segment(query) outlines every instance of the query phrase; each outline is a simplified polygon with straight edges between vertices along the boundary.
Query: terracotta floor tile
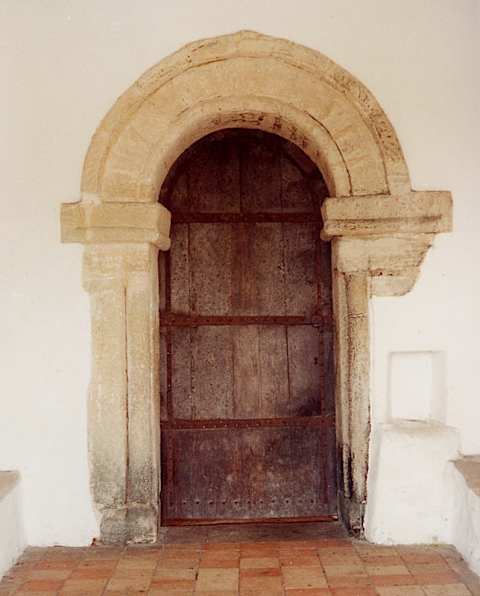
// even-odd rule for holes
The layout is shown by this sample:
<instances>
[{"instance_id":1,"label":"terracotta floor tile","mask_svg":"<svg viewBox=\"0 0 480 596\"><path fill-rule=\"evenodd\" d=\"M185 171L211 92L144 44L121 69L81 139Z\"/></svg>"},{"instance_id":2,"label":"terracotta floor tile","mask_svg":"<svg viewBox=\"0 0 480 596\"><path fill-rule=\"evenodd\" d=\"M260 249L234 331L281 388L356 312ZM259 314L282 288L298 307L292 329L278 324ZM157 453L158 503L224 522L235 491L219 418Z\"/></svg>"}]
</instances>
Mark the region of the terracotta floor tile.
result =
<instances>
[{"instance_id":1,"label":"terracotta floor tile","mask_svg":"<svg viewBox=\"0 0 480 596\"><path fill-rule=\"evenodd\" d=\"M67 593L73 593L82 594L85 592L92 592L97 591L102 592L106 584L106 580L98 579L69 579L64 582L62 589L62 592Z\"/></svg>"},{"instance_id":2,"label":"terracotta floor tile","mask_svg":"<svg viewBox=\"0 0 480 596\"><path fill-rule=\"evenodd\" d=\"M19 590L21 591L17 591L10 593L15 595L24 596L57 596L59 593L56 591L25 591Z\"/></svg>"},{"instance_id":3,"label":"terracotta floor tile","mask_svg":"<svg viewBox=\"0 0 480 596\"><path fill-rule=\"evenodd\" d=\"M240 560L240 569L255 568L277 568L280 566L280 562L278 558L272 557L242 557Z\"/></svg>"},{"instance_id":4,"label":"terracotta floor tile","mask_svg":"<svg viewBox=\"0 0 480 596\"><path fill-rule=\"evenodd\" d=\"M62 587L64 582L56 580L38 579L40 580L30 580L22 584L20 589L25 592L40 591L59 591Z\"/></svg>"},{"instance_id":5,"label":"terracotta floor tile","mask_svg":"<svg viewBox=\"0 0 480 596\"><path fill-rule=\"evenodd\" d=\"M401 574L399 575L370 575L369 578L373 586L377 586L416 585L417 583L415 578L410 575Z\"/></svg>"},{"instance_id":6,"label":"terracotta floor tile","mask_svg":"<svg viewBox=\"0 0 480 596\"><path fill-rule=\"evenodd\" d=\"M238 589L239 577L239 569L199 569L197 582L195 587L196 591L233 591Z\"/></svg>"},{"instance_id":7,"label":"terracotta floor tile","mask_svg":"<svg viewBox=\"0 0 480 596\"><path fill-rule=\"evenodd\" d=\"M325 576L320 568L312 567L282 567L282 572L284 580L284 585L286 589L328 588Z\"/></svg>"},{"instance_id":8,"label":"terracotta floor tile","mask_svg":"<svg viewBox=\"0 0 480 596\"><path fill-rule=\"evenodd\" d=\"M379 556L368 554L360 557L360 560L363 564L368 565L386 566L391 565L405 565L405 561L398 555L391 555Z\"/></svg>"},{"instance_id":9,"label":"terracotta floor tile","mask_svg":"<svg viewBox=\"0 0 480 596\"><path fill-rule=\"evenodd\" d=\"M232 549L228 549L230 550L218 551L213 550L209 551L204 551L200 553L200 560L215 560L228 559L226 560L233 559L240 559L240 550Z\"/></svg>"},{"instance_id":10,"label":"terracotta floor tile","mask_svg":"<svg viewBox=\"0 0 480 596\"><path fill-rule=\"evenodd\" d=\"M115 590L119 591L123 590L136 591L141 591L148 590L151 582L151 576L146 577L112 577L109 581L107 587L108 590Z\"/></svg>"},{"instance_id":11,"label":"terracotta floor tile","mask_svg":"<svg viewBox=\"0 0 480 596\"><path fill-rule=\"evenodd\" d=\"M451 584L446 586L422 586L427 596L471 596L471 593L464 584Z\"/></svg>"},{"instance_id":12,"label":"terracotta floor tile","mask_svg":"<svg viewBox=\"0 0 480 596\"><path fill-rule=\"evenodd\" d=\"M157 568L198 568L200 561L199 559L193 559L183 558L179 559L175 558L168 558L166 559L162 559L158 561Z\"/></svg>"},{"instance_id":13,"label":"terracotta floor tile","mask_svg":"<svg viewBox=\"0 0 480 596\"><path fill-rule=\"evenodd\" d=\"M196 570L194 569L175 568L171 569L167 568L162 568L156 570L152 580L166 579L189 580L194 580L196 577Z\"/></svg>"},{"instance_id":14,"label":"terracotta floor tile","mask_svg":"<svg viewBox=\"0 0 480 596\"><path fill-rule=\"evenodd\" d=\"M71 570L75 568L79 563L74 560L41 560L34 564L34 569L43 570L52 569L63 570L67 569Z\"/></svg>"},{"instance_id":15,"label":"terracotta floor tile","mask_svg":"<svg viewBox=\"0 0 480 596\"><path fill-rule=\"evenodd\" d=\"M377 593L375 589L370 587L363 587L351 588L336 588L332 590L332 596L377 596Z\"/></svg>"},{"instance_id":16,"label":"terracotta floor tile","mask_svg":"<svg viewBox=\"0 0 480 596\"><path fill-rule=\"evenodd\" d=\"M63 581L67 579L73 572L69 569L35 569L28 572L28 580L50 580Z\"/></svg>"},{"instance_id":17,"label":"terracotta floor tile","mask_svg":"<svg viewBox=\"0 0 480 596\"><path fill-rule=\"evenodd\" d=\"M106 559L100 558L102 559L83 559L76 565L76 569L108 569L112 570L118 565L119 559Z\"/></svg>"},{"instance_id":18,"label":"terracotta floor tile","mask_svg":"<svg viewBox=\"0 0 480 596\"><path fill-rule=\"evenodd\" d=\"M320 566L320 561L319 557L315 555L303 556L298 556L295 554L291 556L286 556L280 557L280 562L282 566L307 567L312 567Z\"/></svg>"},{"instance_id":19,"label":"terracotta floor tile","mask_svg":"<svg viewBox=\"0 0 480 596\"><path fill-rule=\"evenodd\" d=\"M278 557L279 555L278 549L272 548L266 549L268 548L262 548L258 549L254 547L250 548L242 548L240 552L241 557L252 558Z\"/></svg>"},{"instance_id":20,"label":"terracotta floor tile","mask_svg":"<svg viewBox=\"0 0 480 596\"><path fill-rule=\"evenodd\" d=\"M325 539L321 539L315 541L318 547L323 548L333 549L338 548L353 548L350 539L332 539L326 538Z\"/></svg>"},{"instance_id":21,"label":"terracotta floor tile","mask_svg":"<svg viewBox=\"0 0 480 596\"><path fill-rule=\"evenodd\" d=\"M159 554L157 558L158 560L162 560L170 558L181 559L200 559L200 551L196 550L178 549L174 549L166 549Z\"/></svg>"},{"instance_id":22,"label":"terracotta floor tile","mask_svg":"<svg viewBox=\"0 0 480 596\"><path fill-rule=\"evenodd\" d=\"M399 586L381 587L377 587L376 589L379 596L424 596L425 594L421 587L408 585L409 586Z\"/></svg>"},{"instance_id":23,"label":"terracotta floor tile","mask_svg":"<svg viewBox=\"0 0 480 596\"><path fill-rule=\"evenodd\" d=\"M163 589L158 589L148 590L148 592L142 594L142 596L189 596L193 596L194 592L193 590L182 590L170 589L167 588ZM106 591L105 595L107 596L108 594ZM126 596L123 593L122 596ZM218 592L217 595L218 596Z\"/></svg>"},{"instance_id":24,"label":"terracotta floor tile","mask_svg":"<svg viewBox=\"0 0 480 596\"><path fill-rule=\"evenodd\" d=\"M341 565L363 565L364 562L357 553L353 553L347 555L343 554L331 553L325 550L318 550L319 558L322 564Z\"/></svg>"},{"instance_id":25,"label":"terracotta floor tile","mask_svg":"<svg viewBox=\"0 0 480 596\"><path fill-rule=\"evenodd\" d=\"M210 591L212 590L195 590L194 594L199 594L202 596L238 596L239 592L238 590L222 590L220 591L216 590Z\"/></svg>"},{"instance_id":26,"label":"terracotta floor tile","mask_svg":"<svg viewBox=\"0 0 480 596\"><path fill-rule=\"evenodd\" d=\"M363 566L357 564L351 565L335 565L327 564L323 563L323 567L327 576L329 577L342 576L354 576L358 577L367 575L365 570Z\"/></svg>"},{"instance_id":27,"label":"terracotta floor tile","mask_svg":"<svg viewBox=\"0 0 480 596\"><path fill-rule=\"evenodd\" d=\"M371 583L370 579L367 575L363 576L348 575L346 576L328 576L328 584L330 588L335 588L352 587L350 588L370 587Z\"/></svg>"},{"instance_id":28,"label":"terracotta floor tile","mask_svg":"<svg viewBox=\"0 0 480 596\"><path fill-rule=\"evenodd\" d=\"M91 568L87 567L85 568L77 568L70 572L70 579L106 579L110 578L114 570L109 568L99 568L95 567Z\"/></svg>"},{"instance_id":29,"label":"terracotta floor tile","mask_svg":"<svg viewBox=\"0 0 480 596\"><path fill-rule=\"evenodd\" d=\"M459 583L459 578L455 573L451 572L444 572L446 573L430 574L418 574L414 575L414 576L418 585L443 585L454 584Z\"/></svg>"},{"instance_id":30,"label":"terracotta floor tile","mask_svg":"<svg viewBox=\"0 0 480 596\"><path fill-rule=\"evenodd\" d=\"M275 577L267 576L260 576L246 577L242 576L240 580L240 592L243 593L248 591L257 593L262 591L266 593L282 593L283 589L282 578L279 576Z\"/></svg>"},{"instance_id":31,"label":"terracotta floor tile","mask_svg":"<svg viewBox=\"0 0 480 596\"><path fill-rule=\"evenodd\" d=\"M153 560L136 558L131 559L123 558L118 561L117 569L136 570L140 569L149 570L153 570L157 566L158 562L157 560Z\"/></svg>"},{"instance_id":32,"label":"terracotta floor tile","mask_svg":"<svg viewBox=\"0 0 480 596\"><path fill-rule=\"evenodd\" d=\"M166 590L167 589L171 591L176 590L176 591L183 590L183 591L190 590L190 591L194 590L195 584L195 579L168 579L164 578L162 579L155 579L151 584L150 589L160 590L162 589Z\"/></svg>"},{"instance_id":33,"label":"terracotta floor tile","mask_svg":"<svg viewBox=\"0 0 480 596\"><path fill-rule=\"evenodd\" d=\"M318 549L315 545L309 548L303 546L296 548L278 548L278 556L283 557L288 557L290 556L295 557L314 556L318 556Z\"/></svg>"},{"instance_id":34,"label":"terracotta floor tile","mask_svg":"<svg viewBox=\"0 0 480 596\"><path fill-rule=\"evenodd\" d=\"M315 588L311 589L289 589L285 591L286 596L330 596L334 593L330 589L326 588Z\"/></svg>"},{"instance_id":35,"label":"terracotta floor tile","mask_svg":"<svg viewBox=\"0 0 480 596\"><path fill-rule=\"evenodd\" d=\"M402 564L398 565L370 565L365 565L365 569L368 575L409 575L409 570L406 566Z\"/></svg>"},{"instance_id":36,"label":"terracotta floor tile","mask_svg":"<svg viewBox=\"0 0 480 596\"><path fill-rule=\"evenodd\" d=\"M193 590L182 590L170 589L166 588L164 589L158 589L148 590L148 592L142 594L142 596L148 595L149 596L193 596L194 592ZM108 594L106 591L105 594L107 596ZM123 593L122 596L126 596ZM218 592L217 595L218 596Z\"/></svg>"},{"instance_id":37,"label":"terracotta floor tile","mask_svg":"<svg viewBox=\"0 0 480 596\"><path fill-rule=\"evenodd\" d=\"M247 568L240 570L240 579L244 578L253 577L282 577L282 574L280 568Z\"/></svg>"},{"instance_id":38,"label":"terracotta floor tile","mask_svg":"<svg viewBox=\"0 0 480 596\"><path fill-rule=\"evenodd\" d=\"M219 558L221 559L215 558L207 558L205 559L201 559L200 564L200 568L239 568L239 558L229 559Z\"/></svg>"}]
</instances>

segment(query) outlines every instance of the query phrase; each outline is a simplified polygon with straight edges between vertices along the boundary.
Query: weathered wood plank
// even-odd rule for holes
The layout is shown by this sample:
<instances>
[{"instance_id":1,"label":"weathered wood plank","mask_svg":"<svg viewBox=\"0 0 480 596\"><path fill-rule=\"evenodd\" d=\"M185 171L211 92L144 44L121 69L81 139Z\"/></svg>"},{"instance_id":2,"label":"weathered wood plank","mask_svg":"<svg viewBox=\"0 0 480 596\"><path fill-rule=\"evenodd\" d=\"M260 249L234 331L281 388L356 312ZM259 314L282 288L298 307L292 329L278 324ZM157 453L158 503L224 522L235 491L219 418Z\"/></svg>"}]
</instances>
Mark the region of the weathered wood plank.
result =
<instances>
[{"instance_id":1,"label":"weathered wood plank","mask_svg":"<svg viewBox=\"0 0 480 596\"><path fill-rule=\"evenodd\" d=\"M282 212L281 197L281 178L280 155L278 143L266 143L258 142L258 139L253 136L244 138L240 145L241 159L241 185L242 212Z\"/></svg>"},{"instance_id":2,"label":"weathered wood plank","mask_svg":"<svg viewBox=\"0 0 480 596\"><path fill-rule=\"evenodd\" d=\"M186 419L191 419L194 414L193 406L192 383L191 355L192 351L191 344L191 330L187 328L171 329L171 389L172 411L175 418Z\"/></svg>"},{"instance_id":3,"label":"weathered wood plank","mask_svg":"<svg viewBox=\"0 0 480 596\"><path fill-rule=\"evenodd\" d=\"M260 372L259 337L259 329L255 326L236 326L231 328L232 332L233 346L234 391L233 418L253 418L261 416Z\"/></svg>"},{"instance_id":4,"label":"weathered wood plank","mask_svg":"<svg viewBox=\"0 0 480 596\"><path fill-rule=\"evenodd\" d=\"M231 333L231 327L211 327L205 326L191 330L192 380L193 409L194 417L199 419L220 418L231 418L233 414L233 349Z\"/></svg>"},{"instance_id":5,"label":"weathered wood plank","mask_svg":"<svg viewBox=\"0 0 480 596\"><path fill-rule=\"evenodd\" d=\"M320 346L319 333L316 328L309 326L296 326L288 328L289 379L290 383L290 402L291 406L290 415L295 416L305 416L320 414L320 393L321 389L319 372Z\"/></svg>"},{"instance_id":6,"label":"weathered wood plank","mask_svg":"<svg viewBox=\"0 0 480 596\"><path fill-rule=\"evenodd\" d=\"M166 258L169 259L170 291L170 308L177 313L188 313L190 310L190 267L189 244L189 226L186 224L178 224L173 227L172 232L172 244L170 252Z\"/></svg>"},{"instance_id":7,"label":"weathered wood plank","mask_svg":"<svg viewBox=\"0 0 480 596\"><path fill-rule=\"evenodd\" d=\"M286 299L285 294L285 267L284 258L285 242L283 233L282 224L276 223L255 224L254 253L254 261L250 264L255 271L257 282L257 296L256 315L284 315Z\"/></svg>"},{"instance_id":8,"label":"weathered wood plank","mask_svg":"<svg viewBox=\"0 0 480 596\"><path fill-rule=\"evenodd\" d=\"M257 296L259 281L255 274L255 268L256 256L254 250L255 228L250 224L238 224L232 227L232 238L233 250L231 272L231 313L236 314L251 315L256 314Z\"/></svg>"},{"instance_id":9,"label":"weathered wood plank","mask_svg":"<svg viewBox=\"0 0 480 596\"><path fill-rule=\"evenodd\" d=\"M320 281L317 276L316 257L316 244L319 232L314 224L283 224L285 255L286 314L312 314L317 310L318 292L318 285Z\"/></svg>"},{"instance_id":10,"label":"weathered wood plank","mask_svg":"<svg viewBox=\"0 0 480 596\"><path fill-rule=\"evenodd\" d=\"M190 224L190 244L189 248L190 254L190 302L191 310L200 314L210 314L214 315L229 314L231 309L232 279L233 254L232 241L233 228L231 224Z\"/></svg>"},{"instance_id":11,"label":"weathered wood plank","mask_svg":"<svg viewBox=\"0 0 480 596\"><path fill-rule=\"evenodd\" d=\"M207 212L238 212L240 208L240 175L238 150L235 142L227 139L226 142L214 140L210 143L205 144L202 151L198 151L196 158L188 162L188 184L190 201L189 208L196 211Z\"/></svg>"},{"instance_id":12,"label":"weathered wood plank","mask_svg":"<svg viewBox=\"0 0 480 596\"><path fill-rule=\"evenodd\" d=\"M311 191L309 187L309 180L303 174L299 168L290 157L282 155L281 160L281 193L282 209L284 212L307 211L314 211L313 204L313 199Z\"/></svg>"},{"instance_id":13,"label":"weathered wood plank","mask_svg":"<svg viewBox=\"0 0 480 596\"><path fill-rule=\"evenodd\" d=\"M289 398L288 365L287 347L285 327L281 326L263 326L259 328L260 392L260 400L259 417L282 417L289 415Z\"/></svg>"}]
</instances>

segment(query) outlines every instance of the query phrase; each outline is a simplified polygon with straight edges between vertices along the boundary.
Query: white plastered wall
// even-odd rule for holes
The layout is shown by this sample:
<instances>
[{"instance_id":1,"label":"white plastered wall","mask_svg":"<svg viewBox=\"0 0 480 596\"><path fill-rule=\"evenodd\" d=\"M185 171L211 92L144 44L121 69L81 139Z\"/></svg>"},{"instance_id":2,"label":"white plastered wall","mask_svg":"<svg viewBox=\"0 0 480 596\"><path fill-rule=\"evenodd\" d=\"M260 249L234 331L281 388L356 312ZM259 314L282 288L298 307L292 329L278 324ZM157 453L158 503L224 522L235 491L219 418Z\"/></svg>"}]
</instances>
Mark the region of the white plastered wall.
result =
<instances>
[{"instance_id":1,"label":"white plastered wall","mask_svg":"<svg viewBox=\"0 0 480 596\"><path fill-rule=\"evenodd\" d=\"M0 5L1 62L3 91L0 95L2 186L2 216L0 220L1 329L2 396L0 418L0 468L21 470L27 536L29 544L87 544L98 531L89 493L86 436L86 399L90 366L88 301L80 285L81 247L59 244L59 202L78 200L81 166L93 131L118 96L147 68L188 41L246 28L288 38L321 51L357 76L376 96L393 123L405 153L414 189L447 189L454 192L454 234L438 238L425 263L416 288L405 297L372 300L372 402L373 430L390 420L391 398L402 395L402 376L391 371L392 353L440 353L434 385L444 401L440 421L458 429L463 452L480 452L478 383L480 322L476 307L480 296L478 230L480 222L478 140L480 136L480 89L477 3L473 0L380 1L314 0L272 2L253 0L180 0L176 2L97 0L4 0ZM371 462L373 474L378 470L381 454ZM418 399L431 400L426 389Z\"/></svg>"}]
</instances>

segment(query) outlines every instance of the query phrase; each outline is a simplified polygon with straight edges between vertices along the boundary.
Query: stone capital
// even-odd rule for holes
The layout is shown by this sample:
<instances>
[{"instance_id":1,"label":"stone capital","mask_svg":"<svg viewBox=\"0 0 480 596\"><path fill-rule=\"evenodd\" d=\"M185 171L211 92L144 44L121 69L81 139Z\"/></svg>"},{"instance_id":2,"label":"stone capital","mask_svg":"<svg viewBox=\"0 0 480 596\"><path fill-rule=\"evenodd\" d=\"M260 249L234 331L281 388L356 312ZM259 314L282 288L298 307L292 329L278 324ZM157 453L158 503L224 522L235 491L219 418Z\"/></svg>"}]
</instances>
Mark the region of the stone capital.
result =
<instances>
[{"instance_id":1,"label":"stone capital","mask_svg":"<svg viewBox=\"0 0 480 596\"><path fill-rule=\"evenodd\" d=\"M83 200L76 203L64 203L61 207L61 236L62 242L75 242L87 244L124 244L151 243L161 250L168 250L170 246L170 228L171 216L169 210L159 203L143 203L99 202Z\"/></svg>"}]
</instances>

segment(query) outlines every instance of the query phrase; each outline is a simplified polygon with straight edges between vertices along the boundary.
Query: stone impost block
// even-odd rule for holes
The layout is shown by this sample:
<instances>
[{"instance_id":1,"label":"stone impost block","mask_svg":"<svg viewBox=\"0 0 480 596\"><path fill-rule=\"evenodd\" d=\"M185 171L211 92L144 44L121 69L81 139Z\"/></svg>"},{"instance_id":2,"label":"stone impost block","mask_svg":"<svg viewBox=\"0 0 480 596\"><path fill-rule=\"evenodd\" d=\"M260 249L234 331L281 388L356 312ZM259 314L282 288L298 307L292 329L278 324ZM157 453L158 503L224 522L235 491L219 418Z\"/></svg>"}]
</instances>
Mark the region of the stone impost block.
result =
<instances>
[{"instance_id":1,"label":"stone impost block","mask_svg":"<svg viewBox=\"0 0 480 596\"><path fill-rule=\"evenodd\" d=\"M433 241L433 234L399 234L390 236L348 237L337 237L333 239L336 268L341 273L367 272L371 279L371 294L379 296L394 296L406 294L413 286L418 276L421 264L427 252Z\"/></svg>"},{"instance_id":2,"label":"stone impost block","mask_svg":"<svg viewBox=\"0 0 480 596\"><path fill-rule=\"evenodd\" d=\"M77 242L87 244L137 243L150 243L162 250L167 250L171 247L169 237L171 218L170 212L162 205L158 203L99 203L87 201L61 204L61 234L62 242Z\"/></svg>"},{"instance_id":3,"label":"stone impost block","mask_svg":"<svg viewBox=\"0 0 480 596\"><path fill-rule=\"evenodd\" d=\"M452 231L452 202L451 193L446 191L413 191L407 194L399 196L389 195L379 195L329 198L324 201L322 208L322 214L324 222L322 237L327 240L337 236L357 237L362 236L402 234L429 234Z\"/></svg>"}]
</instances>

